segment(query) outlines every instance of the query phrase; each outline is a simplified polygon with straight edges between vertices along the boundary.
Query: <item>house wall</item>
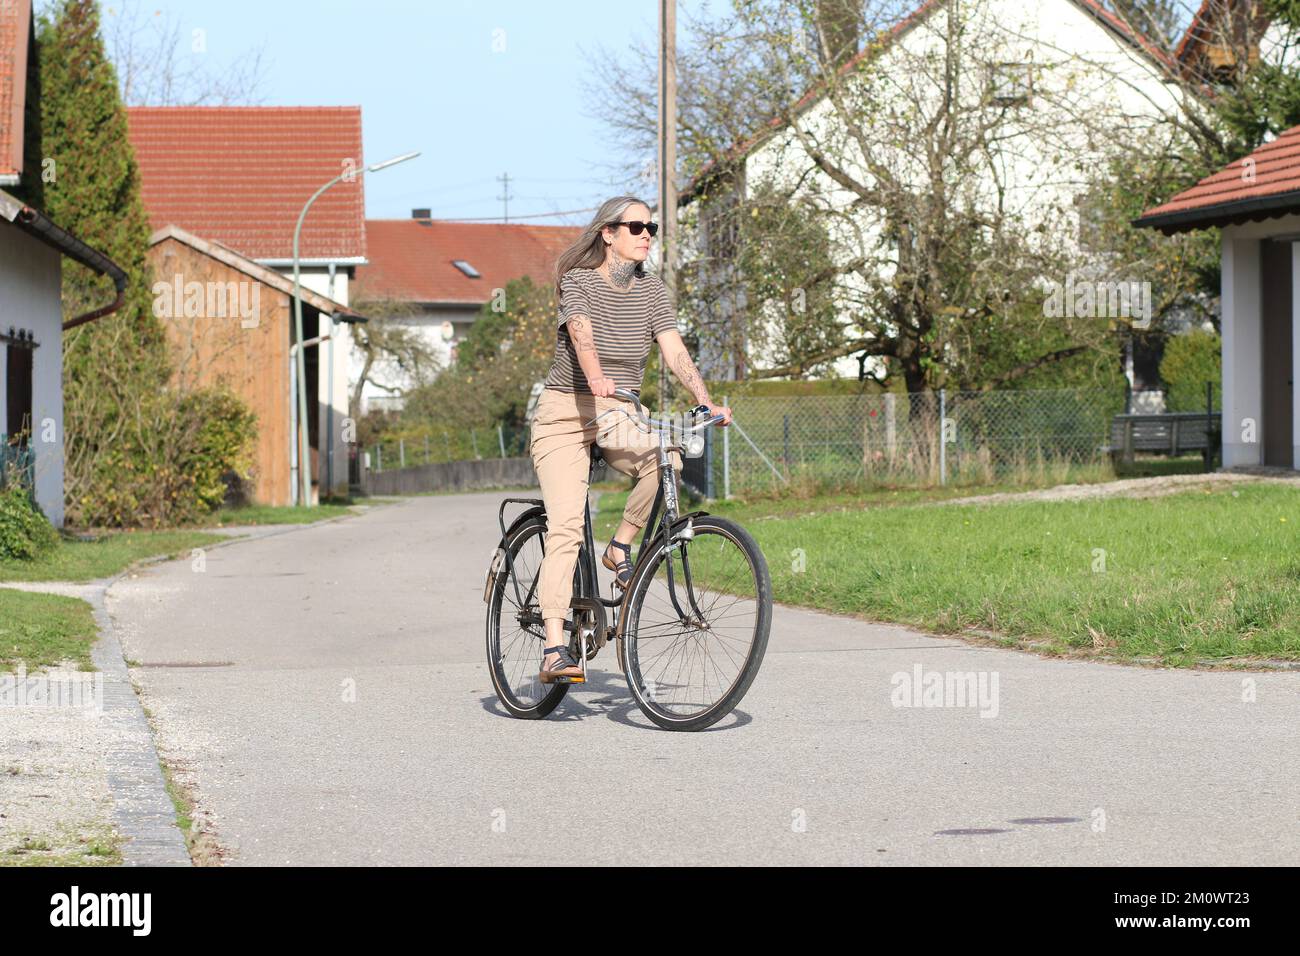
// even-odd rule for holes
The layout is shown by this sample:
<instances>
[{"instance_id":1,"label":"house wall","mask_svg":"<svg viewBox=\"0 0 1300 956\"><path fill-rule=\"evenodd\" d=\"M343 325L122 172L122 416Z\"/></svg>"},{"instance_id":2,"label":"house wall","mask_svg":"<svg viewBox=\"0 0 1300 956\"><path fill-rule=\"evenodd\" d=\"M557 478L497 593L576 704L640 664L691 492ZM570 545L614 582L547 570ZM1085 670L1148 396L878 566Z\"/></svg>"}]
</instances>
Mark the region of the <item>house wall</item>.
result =
<instances>
[{"instance_id":1,"label":"house wall","mask_svg":"<svg viewBox=\"0 0 1300 956\"><path fill-rule=\"evenodd\" d=\"M446 368L452 361L452 349L465 338L473 322L479 317L480 305L469 304L462 306L426 306L412 305L410 313L391 317L388 321L409 327L418 335L434 358L437 368ZM374 409L401 409L404 401L402 397L367 382L362 393L362 413ZM371 369L371 376L386 384L394 386L405 391L417 384L411 375L389 363ZM353 383L359 379L365 357L357 350L353 350L350 373ZM450 321L453 327L453 335L450 341L443 338L442 323Z\"/></svg>"},{"instance_id":2,"label":"house wall","mask_svg":"<svg viewBox=\"0 0 1300 956\"><path fill-rule=\"evenodd\" d=\"M181 275L183 283L237 283L245 302L252 302L255 286L258 308L247 329L240 314L189 316L167 313L161 316L176 365L175 382L186 387L224 383L245 401L257 417L258 432L255 451L252 496L259 503L278 505L290 504L289 331L292 314L290 297L174 239L167 239L150 248L149 256L156 282L174 283L174 276ZM155 288L155 304L157 308L159 288Z\"/></svg>"},{"instance_id":3,"label":"house wall","mask_svg":"<svg viewBox=\"0 0 1300 956\"><path fill-rule=\"evenodd\" d=\"M348 448L344 438L354 431L348 427L351 355L354 347L348 323L324 321L319 334L329 334L332 340L313 347L319 349L320 374L318 391L319 409L318 434L321 438L317 473L312 476L324 489L328 480L332 485L332 494L343 496L347 493ZM347 268L339 267L331 274L328 268L313 267L300 270L300 282L303 287L345 306L350 305L350 274ZM328 445L327 437L332 433L332 474L327 475L324 467ZM278 271L292 282L293 268L276 267Z\"/></svg>"},{"instance_id":4,"label":"house wall","mask_svg":"<svg viewBox=\"0 0 1300 956\"><path fill-rule=\"evenodd\" d=\"M59 252L4 221L0 221L0 328L7 332L10 328L31 330L38 345L33 354L33 437L36 502L51 523L60 528L64 522L64 438L63 434L61 260ZM0 430L6 418L5 389L0 386ZM0 382L5 376L4 351L0 348Z\"/></svg>"},{"instance_id":5,"label":"house wall","mask_svg":"<svg viewBox=\"0 0 1300 956\"><path fill-rule=\"evenodd\" d=\"M1263 461L1263 363L1261 297L1260 244L1264 238L1300 235L1300 214L1223 229L1221 274L1223 391L1223 463L1225 467L1260 465ZM1300 243L1292 243L1292 377L1300 372ZM1292 397L1292 467L1300 467L1300 388L1295 388Z\"/></svg>"}]
</instances>

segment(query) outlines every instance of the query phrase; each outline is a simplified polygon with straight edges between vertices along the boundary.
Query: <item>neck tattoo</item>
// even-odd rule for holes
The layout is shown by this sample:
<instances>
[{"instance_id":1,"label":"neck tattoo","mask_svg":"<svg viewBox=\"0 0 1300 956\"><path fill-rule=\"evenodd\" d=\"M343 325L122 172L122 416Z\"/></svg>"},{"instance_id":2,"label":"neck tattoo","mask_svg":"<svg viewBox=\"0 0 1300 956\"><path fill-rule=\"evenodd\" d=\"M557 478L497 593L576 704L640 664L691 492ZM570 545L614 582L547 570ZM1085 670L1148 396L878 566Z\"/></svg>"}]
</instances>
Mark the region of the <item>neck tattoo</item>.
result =
<instances>
[{"instance_id":1,"label":"neck tattoo","mask_svg":"<svg viewBox=\"0 0 1300 956\"><path fill-rule=\"evenodd\" d=\"M634 271L637 264L636 260L625 258L618 254L611 246L608 250L608 254L605 263L608 274L612 283L620 288L627 289L633 280Z\"/></svg>"}]
</instances>

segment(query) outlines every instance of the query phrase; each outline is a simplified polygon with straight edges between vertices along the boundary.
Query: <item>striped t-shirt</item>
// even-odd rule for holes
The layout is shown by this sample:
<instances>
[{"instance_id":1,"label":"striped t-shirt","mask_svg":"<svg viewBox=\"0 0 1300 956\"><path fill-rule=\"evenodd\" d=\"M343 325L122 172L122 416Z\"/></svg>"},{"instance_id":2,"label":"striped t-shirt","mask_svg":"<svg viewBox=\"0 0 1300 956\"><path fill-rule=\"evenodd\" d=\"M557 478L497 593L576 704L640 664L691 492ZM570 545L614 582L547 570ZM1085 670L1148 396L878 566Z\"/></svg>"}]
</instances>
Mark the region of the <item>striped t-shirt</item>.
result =
<instances>
[{"instance_id":1,"label":"striped t-shirt","mask_svg":"<svg viewBox=\"0 0 1300 956\"><path fill-rule=\"evenodd\" d=\"M602 371L620 387L639 391L652 339L661 331L677 329L675 314L664 282L655 274L635 275L627 291L617 289L596 269L574 268L564 274L560 283L561 294L554 361L544 382L544 386L566 392L590 393L591 389L577 357L566 322L575 315L584 315L588 318Z\"/></svg>"}]
</instances>

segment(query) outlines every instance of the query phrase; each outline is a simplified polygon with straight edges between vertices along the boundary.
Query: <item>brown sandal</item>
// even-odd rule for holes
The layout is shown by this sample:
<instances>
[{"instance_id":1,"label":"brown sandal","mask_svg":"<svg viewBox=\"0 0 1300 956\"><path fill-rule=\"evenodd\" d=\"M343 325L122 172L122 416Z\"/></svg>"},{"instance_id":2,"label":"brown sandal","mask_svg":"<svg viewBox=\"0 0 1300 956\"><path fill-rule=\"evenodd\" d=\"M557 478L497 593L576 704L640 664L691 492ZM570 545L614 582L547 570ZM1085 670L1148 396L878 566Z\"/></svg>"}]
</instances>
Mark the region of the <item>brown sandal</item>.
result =
<instances>
[{"instance_id":1,"label":"brown sandal","mask_svg":"<svg viewBox=\"0 0 1300 956\"><path fill-rule=\"evenodd\" d=\"M567 645L563 644L545 648L543 658L553 654L558 656L557 662L550 668L543 666L538 679L543 683L578 683L585 682L585 675L580 665L573 657Z\"/></svg>"}]
</instances>

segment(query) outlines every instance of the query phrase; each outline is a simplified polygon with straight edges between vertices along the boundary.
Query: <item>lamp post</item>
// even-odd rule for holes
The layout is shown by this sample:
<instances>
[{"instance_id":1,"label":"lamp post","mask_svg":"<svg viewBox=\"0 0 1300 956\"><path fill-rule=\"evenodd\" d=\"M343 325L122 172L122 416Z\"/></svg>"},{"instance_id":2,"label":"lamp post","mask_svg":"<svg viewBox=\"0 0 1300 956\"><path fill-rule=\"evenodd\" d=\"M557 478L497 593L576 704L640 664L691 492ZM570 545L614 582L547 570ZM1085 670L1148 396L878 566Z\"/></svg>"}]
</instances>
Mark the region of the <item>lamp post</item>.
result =
<instances>
[{"instance_id":1,"label":"lamp post","mask_svg":"<svg viewBox=\"0 0 1300 956\"><path fill-rule=\"evenodd\" d=\"M359 170L349 170L331 180L317 190L304 205L296 223L293 240L294 310L295 338L298 345L295 356L298 420L296 431L299 485L299 504L310 507L310 466L308 438L305 365L304 351L307 344L303 338L299 250L301 230L309 209L320 196L335 184L368 171L375 172L419 156L420 152L414 151Z\"/></svg>"}]
</instances>

